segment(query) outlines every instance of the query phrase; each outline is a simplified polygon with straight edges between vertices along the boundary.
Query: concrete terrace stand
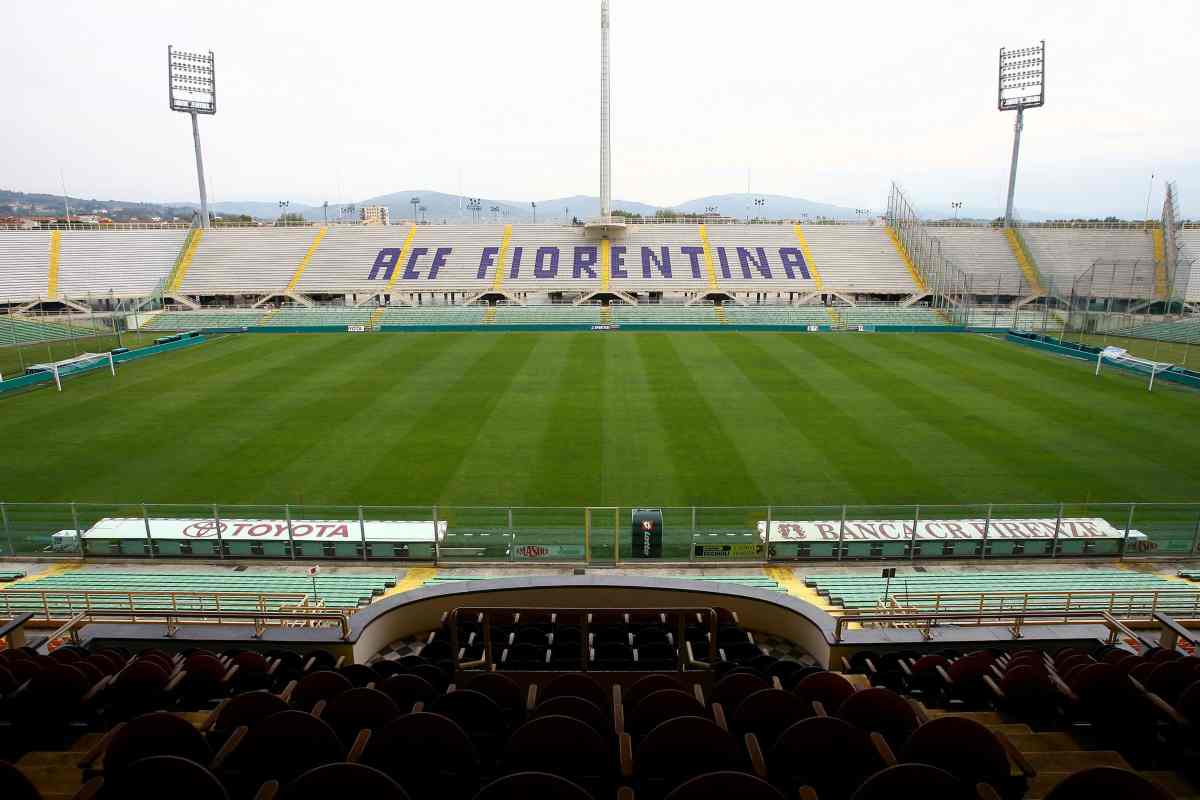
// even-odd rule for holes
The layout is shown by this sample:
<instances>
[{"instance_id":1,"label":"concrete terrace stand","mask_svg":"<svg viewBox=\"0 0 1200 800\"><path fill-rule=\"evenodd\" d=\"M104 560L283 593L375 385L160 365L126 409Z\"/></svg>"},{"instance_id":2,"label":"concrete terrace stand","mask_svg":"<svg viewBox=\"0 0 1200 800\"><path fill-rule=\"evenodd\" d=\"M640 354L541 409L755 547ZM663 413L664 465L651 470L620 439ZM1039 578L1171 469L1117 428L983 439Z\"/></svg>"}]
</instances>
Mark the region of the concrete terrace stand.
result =
<instances>
[{"instance_id":1,"label":"concrete terrace stand","mask_svg":"<svg viewBox=\"0 0 1200 800\"><path fill-rule=\"evenodd\" d=\"M738 613L744 628L785 639L800 646L824 666L839 665L842 657L867 648L879 654L894 650L1009 648L1016 645L1007 624L932 628L928 640L915 628L855 629L844 631L841 643L834 642L836 617L807 602L786 594L730 584L658 577L586 576L565 577L513 577L416 588L369 605L351 616L349 637L343 641L335 628L269 628L261 638L254 638L251 626L231 625L182 626L174 638L166 639L164 624L94 624L84 629L84 642L94 646L159 647L166 650L193 648L295 649L299 651L321 648L346 657L347 663L365 663L390 643L438 628L442 614L459 607L612 608L722 607ZM1103 625L1074 625L1026 626L1019 647L1093 646L1108 633Z\"/></svg>"}]
</instances>

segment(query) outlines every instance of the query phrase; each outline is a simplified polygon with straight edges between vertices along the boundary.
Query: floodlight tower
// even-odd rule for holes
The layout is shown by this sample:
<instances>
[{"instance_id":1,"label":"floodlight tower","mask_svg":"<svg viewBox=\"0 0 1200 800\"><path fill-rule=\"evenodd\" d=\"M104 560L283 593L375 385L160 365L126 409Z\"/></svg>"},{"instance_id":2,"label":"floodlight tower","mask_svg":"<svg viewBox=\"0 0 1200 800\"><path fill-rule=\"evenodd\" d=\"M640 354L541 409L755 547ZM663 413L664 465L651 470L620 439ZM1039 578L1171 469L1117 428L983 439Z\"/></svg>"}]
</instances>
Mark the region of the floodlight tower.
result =
<instances>
[{"instance_id":1,"label":"floodlight tower","mask_svg":"<svg viewBox=\"0 0 1200 800\"><path fill-rule=\"evenodd\" d=\"M1044 105L1045 95L1044 77L1045 43L1043 39L1038 45L1014 50L1001 48L999 53L998 108L1002 111L1017 110L1005 218L1005 226L1012 227L1015 186L1021 134L1023 127L1023 111L1027 108L1037 108Z\"/></svg>"},{"instance_id":2,"label":"floodlight tower","mask_svg":"<svg viewBox=\"0 0 1200 800\"><path fill-rule=\"evenodd\" d=\"M600 147L600 217L602 221L608 221L611 215L611 101L609 0L601 0L601 56Z\"/></svg>"},{"instance_id":3,"label":"floodlight tower","mask_svg":"<svg viewBox=\"0 0 1200 800\"><path fill-rule=\"evenodd\" d=\"M198 114L214 115L216 111L215 92L215 70L213 52L209 51L205 54L173 50L173 46L168 46L169 88L169 102L171 110L190 114L192 127L201 205L200 223L202 228L209 228L209 216L198 124Z\"/></svg>"}]
</instances>

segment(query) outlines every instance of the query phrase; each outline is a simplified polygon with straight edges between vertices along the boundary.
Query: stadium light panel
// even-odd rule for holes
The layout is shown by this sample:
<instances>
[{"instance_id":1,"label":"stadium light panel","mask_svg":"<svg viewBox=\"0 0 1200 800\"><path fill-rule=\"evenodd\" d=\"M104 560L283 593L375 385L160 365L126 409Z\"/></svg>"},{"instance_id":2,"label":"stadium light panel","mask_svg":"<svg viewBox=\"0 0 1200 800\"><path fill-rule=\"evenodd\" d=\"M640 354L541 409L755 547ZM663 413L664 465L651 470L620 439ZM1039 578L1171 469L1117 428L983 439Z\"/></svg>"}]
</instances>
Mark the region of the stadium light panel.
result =
<instances>
[{"instance_id":1,"label":"stadium light panel","mask_svg":"<svg viewBox=\"0 0 1200 800\"><path fill-rule=\"evenodd\" d=\"M207 114L216 114L215 66L214 56L211 50L206 54L175 50L169 45L168 50L169 102L172 110L186 113Z\"/></svg>"},{"instance_id":2,"label":"stadium light panel","mask_svg":"<svg viewBox=\"0 0 1200 800\"><path fill-rule=\"evenodd\" d=\"M1044 40L1036 46L1011 50L1001 47L999 58L998 107L1002 111L1041 107L1045 100L1044 70L1045 60L1045 44Z\"/></svg>"}]
</instances>

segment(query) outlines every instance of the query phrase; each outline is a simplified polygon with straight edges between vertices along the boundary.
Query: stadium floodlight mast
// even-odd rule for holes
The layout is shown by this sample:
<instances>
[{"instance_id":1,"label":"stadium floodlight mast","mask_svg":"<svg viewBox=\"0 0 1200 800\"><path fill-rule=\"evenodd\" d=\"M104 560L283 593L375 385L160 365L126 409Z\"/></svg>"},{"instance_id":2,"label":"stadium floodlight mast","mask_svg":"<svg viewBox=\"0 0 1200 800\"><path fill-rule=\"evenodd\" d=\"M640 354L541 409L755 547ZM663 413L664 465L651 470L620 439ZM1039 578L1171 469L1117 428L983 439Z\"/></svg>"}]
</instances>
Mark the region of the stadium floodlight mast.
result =
<instances>
[{"instance_id":1,"label":"stadium floodlight mast","mask_svg":"<svg viewBox=\"0 0 1200 800\"><path fill-rule=\"evenodd\" d=\"M611 218L611 97L609 0L601 0L601 53L600 154L600 218L602 222L609 222Z\"/></svg>"},{"instance_id":2,"label":"stadium floodlight mast","mask_svg":"<svg viewBox=\"0 0 1200 800\"><path fill-rule=\"evenodd\" d=\"M215 65L212 50L206 54L176 50L169 44L168 51L169 102L171 110L190 114L191 120L201 206L200 224L202 228L209 228L209 215L198 123L198 114L214 115L216 111L215 84Z\"/></svg>"},{"instance_id":3,"label":"stadium floodlight mast","mask_svg":"<svg viewBox=\"0 0 1200 800\"><path fill-rule=\"evenodd\" d=\"M1041 40L1038 45L1012 50L1001 48L999 55L998 94L998 109L1002 111L1016 110L1017 114L1014 129L1014 135L1005 218L1006 227L1012 227L1015 186L1024 109L1043 107L1045 100L1045 41Z\"/></svg>"}]
</instances>

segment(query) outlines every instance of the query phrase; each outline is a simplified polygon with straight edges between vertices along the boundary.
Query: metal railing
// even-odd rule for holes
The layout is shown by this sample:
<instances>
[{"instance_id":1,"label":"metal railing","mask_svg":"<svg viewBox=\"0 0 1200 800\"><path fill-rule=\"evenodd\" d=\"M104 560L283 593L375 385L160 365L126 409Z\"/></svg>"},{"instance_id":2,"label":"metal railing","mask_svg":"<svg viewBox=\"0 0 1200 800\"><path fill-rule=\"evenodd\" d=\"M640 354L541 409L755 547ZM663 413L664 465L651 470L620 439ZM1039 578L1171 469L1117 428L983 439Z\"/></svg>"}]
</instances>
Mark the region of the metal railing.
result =
<instances>
[{"instance_id":1,"label":"metal railing","mask_svg":"<svg viewBox=\"0 0 1200 800\"><path fill-rule=\"evenodd\" d=\"M1180 584L1178 588L1160 589L1065 590L1061 591L896 592L887 599L885 609L899 613L920 614L953 611L973 612L977 614L1052 610L1064 612L1084 611L1128 614L1165 611L1174 614L1184 614L1191 618L1200 618L1200 589Z\"/></svg>"},{"instance_id":2,"label":"metal railing","mask_svg":"<svg viewBox=\"0 0 1200 800\"><path fill-rule=\"evenodd\" d=\"M128 619L102 611L81 611L67 620L55 631L50 640L67 636L74 642L79 642L78 631L89 624L113 622L145 624L164 624L166 628L165 637L173 638L183 624L230 624L234 621L248 621L254 628L254 638L261 638L269 627L337 627L341 641L349 640L351 631L348 615L344 612L332 611L287 612L250 610L246 611L226 611L218 618L214 618L210 612L174 610L146 610L139 612L136 619Z\"/></svg>"},{"instance_id":3,"label":"metal railing","mask_svg":"<svg viewBox=\"0 0 1200 800\"><path fill-rule=\"evenodd\" d=\"M0 555L57 555L75 559L146 558L321 560L458 562L455 548L476 548L479 561L520 563L529 560L572 562L622 560L642 563L630 549L630 506L539 507L511 505L482 506L258 505L105 503L16 503L0 500ZM1062 503L1014 504L662 506L664 551L661 559L678 563L714 563L708 554L695 554L700 545L737 544L729 563L811 560L838 561L855 559L912 561L952 557L959 560L1052 559L1094 555L1112 558L1191 557L1200 552L1200 503ZM423 523L426 533L393 539L371 531L373 523ZM511 551L516 546L547 545L548 555ZM965 522L970 535L948 534L946 523ZM1097 528L1074 535L1073 520L1093 521ZM1020 525L1028 521L1042 521L1040 537ZM793 535L789 523L808 527L806 536ZM886 533L871 527L873 522L892 522ZM105 536L115 523L122 533Z\"/></svg>"},{"instance_id":4,"label":"metal railing","mask_svg":"<svg viewBox=\"0 0 1200 800\"><path fill-rule=\"evenodd\" d=\"M946 626L983 625L981 618L993 624L1006 626L1013 640L1023 639L1024 629L1030 626L1072 624L1103 625L1109 630L1108 639L1111 644L1122 636L1137 638L1137 634L1129 627L1129 623L1147 625L1155 622L1154 613L1114 614L1107 611L1079 610L1067 611L1043 610L986 611L982 615L971 612L920 612L914 613L872 612L836 617L833 636L834 645L844 643L846 631L851 625L916 628L926 642L933 638L933 628Z\"/></svg>"},{"instance_id":5,"label":"metal railing","mask_svg":"<svg viewBox=\"0 0 1200 800\"><path fill-rule=\"evenodd\" d=\"M219 618L224 614L249 610L272 611L318 607L323 611L354 610L349 608L326 607L323 602L304 593L284 592L215 592L77 589L67 588L39 589L17 587L0 590L0 615L9 615L30 612L40 621L58 622L80 612L128 617L130 621L145 613L165 611L197 611Z\"/></svg>"}]
</instances>

